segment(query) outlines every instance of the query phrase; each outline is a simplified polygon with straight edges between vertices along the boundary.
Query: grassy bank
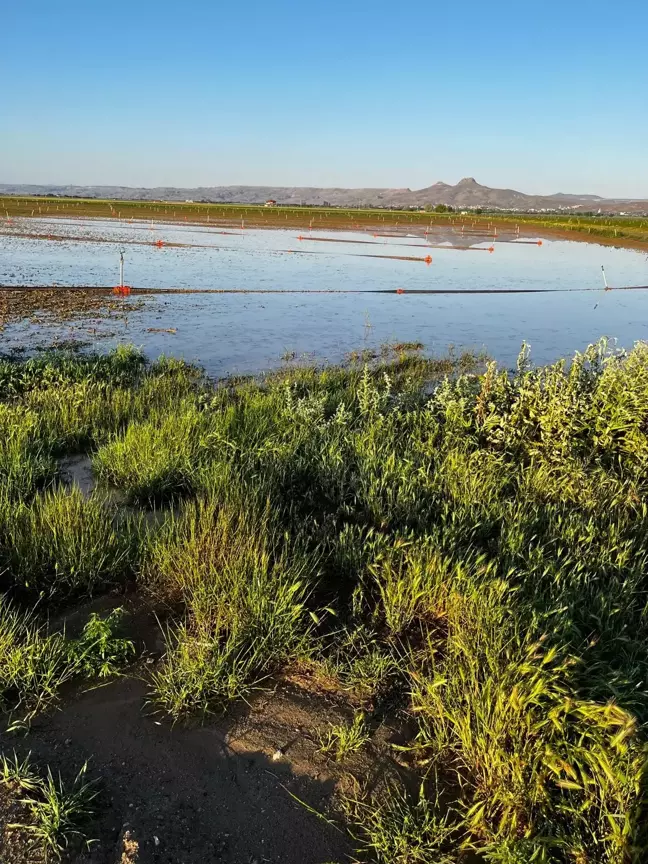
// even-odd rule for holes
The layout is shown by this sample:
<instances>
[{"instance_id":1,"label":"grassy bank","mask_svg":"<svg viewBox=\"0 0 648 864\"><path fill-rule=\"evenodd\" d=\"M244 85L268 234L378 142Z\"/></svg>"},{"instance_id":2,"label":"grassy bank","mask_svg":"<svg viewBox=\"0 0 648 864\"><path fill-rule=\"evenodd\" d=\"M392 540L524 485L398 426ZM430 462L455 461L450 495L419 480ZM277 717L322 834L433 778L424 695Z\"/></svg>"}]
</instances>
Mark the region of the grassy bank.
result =
<instances>
[{"instance_id":1,"label":"grassy bank","mask_svg":"<svg viewBox=\"0 0 648 864\"><path fill-rule=\"evenodd\" d=\"M149 675L151 702L176 720L218 712L281 677L340 695L356 712L350 727L331 729L321 748L337 761L362 748L383 718L401 715L410 731L395 753L417 780L376 793L364 776L341 804L363 859L395 864L469 861L471 853L496 864L641 862L646 854L648 608L646 604L648 549L648 346L638 345L627 357L597 345L569 362L534 370L524 351L513 374L465 356L430 361L405 350L393 359L326 369L289 367L264 378L207 383L195 369L167 359L151 365L129 348L104 357L57 354L0 363L0 576L6 599L0 610L0 701L15 718L40 709L57 697L59 683L79 671L78 650L43 625L45 612L119 585L136 589L164 620L166 654ZM88 497L60 482L60 458L79 452L89 453L99 485Z\"/></svg>"},{"instance_id":2,"label":"grassy bank","mask_svg":"<svg viewBox=\"0 0 648 864\"><path fill-rule=\"evenodd\" d=\"M302 228L349 230L363 229L390 230L431 226L475 228L489 234L495 226L516 232L518 225L522 234L555 234L575 239L644 248L648 246L648 219L639 217L589 216L578 214L470 213L462 216L459 212L443 213L314 207L296 207L282 206L267 208L260 205L222 204L43 198L0 196L0 217L53 217L146 220L165 222L184 222L223 227Z\"/></svg>"}]
</instances>

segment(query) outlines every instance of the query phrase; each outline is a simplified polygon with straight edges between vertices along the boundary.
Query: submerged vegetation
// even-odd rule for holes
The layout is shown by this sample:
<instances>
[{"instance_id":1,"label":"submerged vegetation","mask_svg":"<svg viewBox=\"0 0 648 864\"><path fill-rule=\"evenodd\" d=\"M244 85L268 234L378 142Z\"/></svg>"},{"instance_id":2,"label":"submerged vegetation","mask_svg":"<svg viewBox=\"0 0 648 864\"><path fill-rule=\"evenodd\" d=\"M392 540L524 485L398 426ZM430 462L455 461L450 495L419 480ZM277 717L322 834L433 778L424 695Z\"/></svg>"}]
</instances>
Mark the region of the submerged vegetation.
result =
<instances>
[{"instance_id":1,"label":"submerged vegetation","mask_svg":"<svg viewBox=\"0 0 648 864\"><path fill-rule=\"evenodd\" d=\"M342 805L364 858L397 864L469 861L471 852L494 864L620 864L645 860L648 775L648 581L648 344L624 355L599 343L570 361L535 369L524 350L513 373L465 355L437 360L422 357L416 345L400 345L382 358L359 358L347 367L290 367L266 377L209 383L191 366L165 359L150 365L132 348L101 356L58 353L0 363L0 581L0 696L4 709L34 713L54 699L61 683L74 675L109 675L132 659L132 644L114 633L119 618L91 619L77 640L46 626L45 611L116 586L136 588L163 620L166 649L149 677L152 704L179 720L196 712L205 716L282 676L339 694L355 709L350 726L332 727L320 747L336 761L362 749L381 719L396 712L407 718L410 735L396 750L417 779L415 787L366 788L361 780ZM87 494L62 482L60 458L82 452L90 457L99 486Z\"/></svg>"},{"instance_id":2,"label":"submerged vegetation","mask_svg":"<svg viewBox=\"0 0 648 864\"><path fill-rule=\"evenodd\" d=\"M31 289L9 288L0 290L0 333L7 325L27 321L40 326L55 325L64 322L82 322L86 325L90 316L95 326L85 329L85 336L92 335L95 339L101 336L114 335L103 325L107 323L113 326L117 320L142 309L151 302L151 298L140 295L136 298L132 297L116 297L112 289L82 288L63 289L59 288L45 289Z\"/></svg>"}]
</instances>

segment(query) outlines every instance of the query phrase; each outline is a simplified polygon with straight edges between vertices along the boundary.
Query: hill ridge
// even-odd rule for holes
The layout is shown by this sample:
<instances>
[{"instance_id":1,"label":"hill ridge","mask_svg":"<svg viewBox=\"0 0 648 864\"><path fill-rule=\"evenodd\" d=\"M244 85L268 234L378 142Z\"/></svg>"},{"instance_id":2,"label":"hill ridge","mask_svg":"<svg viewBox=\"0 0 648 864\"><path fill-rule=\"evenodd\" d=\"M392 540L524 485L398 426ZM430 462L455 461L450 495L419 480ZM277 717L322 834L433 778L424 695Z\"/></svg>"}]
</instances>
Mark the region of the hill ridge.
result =
<instances>
[{"instance_id":1,"label":"hill ridge","mask_svg":"<svg viewBox=\"0 0 648 864\"><path fill-rule=\"evenodd\" d=\"M551 195L526 194L513 189L493 188L479 184L474 177L464 177L454 185L440 181L421 189L376 187L356 188L304 186L251 186L246 185L175 187L170 186L138 187L115 185L0 184L0 195L48 195L129 200L200 201L219 203L259 204L271 199L286 205L329 205L341 207L423 207L444 204L460 209L478 208L516 210L553 210L557 209L590 210L595 207L605 211L617 209L623 204L628 212L643 212L648 210L648 201L617 198L608 198L587 194L558 193Z\"/></svg>"}]
</instances>

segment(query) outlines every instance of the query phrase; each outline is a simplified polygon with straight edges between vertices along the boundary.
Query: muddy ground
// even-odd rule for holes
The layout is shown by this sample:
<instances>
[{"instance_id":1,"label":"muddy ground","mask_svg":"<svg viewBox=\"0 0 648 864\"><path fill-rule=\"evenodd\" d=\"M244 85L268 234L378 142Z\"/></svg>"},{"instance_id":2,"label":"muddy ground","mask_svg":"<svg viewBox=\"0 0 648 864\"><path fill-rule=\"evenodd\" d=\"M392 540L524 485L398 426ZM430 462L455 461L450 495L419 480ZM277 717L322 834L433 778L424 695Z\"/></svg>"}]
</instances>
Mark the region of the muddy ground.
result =
<instances>
[{"instance_id":1,"label":"muddy ground","mask_svg":"<svg viewBox=\"0 0 648 864\"><path fill-rule=\"evenodd\" d=\"M401 734L396 723L383 722L374 726L371 744L339 764L319 751L319 737L332 723L349 722L353 711L334 695L309 691L285 679L265 682L248 702L239 703L223 717L203 717L175 726L150 703L147 675L159 660L163 646L159 622L139 600L114 595L75 611L58 623L74 635L92 610L104 612L119 604L129 610L129 637L136 639L141 659L126 675L98 685L76 686L63 693L59 706L36 719L26 737L0 732L0 750L23 757L31 751L33 763L42 769L49 765L69 782L88 759L88 776L98 779L97 816L89 827L89 836L96 841L89 849L74 849L68 860L74 864L203 864L322 864L354 860L354 841L346 829L338 804L340 793L353 794L359 780L367 790L375 789L394 776L405 777L405 768L396 762L391 744ZM0 795L0 860L5 864L43 864L43 856L29 851L27 833L9 829L8 825L29 816L5 790Z\"/></svg>"},{"instance_id":2,"label":"muddy ground","mask_svg":"<svg viewBox=\"0 0 648 864\"><path fill-rule=\"evenodd\" d=\"M35 290L31 289L8 288L0 290L0 334L4 326L17 322L26 322L38 325L59 324L63 322L84 322L89 333L101 332L101 325L124 317L143 309L153 299L145 296L116 296L111 289L56 288Z\"/></svg>"}]
</instances>

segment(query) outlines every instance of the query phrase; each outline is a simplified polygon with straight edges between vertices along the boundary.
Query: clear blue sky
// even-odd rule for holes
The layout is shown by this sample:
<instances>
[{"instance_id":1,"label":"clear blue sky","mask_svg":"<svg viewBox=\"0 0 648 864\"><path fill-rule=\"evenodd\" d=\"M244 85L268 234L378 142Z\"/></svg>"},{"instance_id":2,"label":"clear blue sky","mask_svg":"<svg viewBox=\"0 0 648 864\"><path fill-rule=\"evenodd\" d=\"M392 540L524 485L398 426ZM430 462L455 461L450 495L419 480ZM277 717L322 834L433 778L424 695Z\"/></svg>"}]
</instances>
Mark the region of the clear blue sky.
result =
<instances>
[{"instance_id":1,"label":"clear blue sky","mask_svg":"<svg viewBox=\"0 0 648 864\"><path fill-rule=\"evenodd\" d=\"M648 197L648 0L549 0L540 3L516 2L319 0L187 0L180 2L141 0L0 0L2 31L0 55L0 182L14 182L190 186L234 184L424 187L440 179L453 183L470 174L483 184L543 193L562 191Z\"/></svg>"}]
</instances>

